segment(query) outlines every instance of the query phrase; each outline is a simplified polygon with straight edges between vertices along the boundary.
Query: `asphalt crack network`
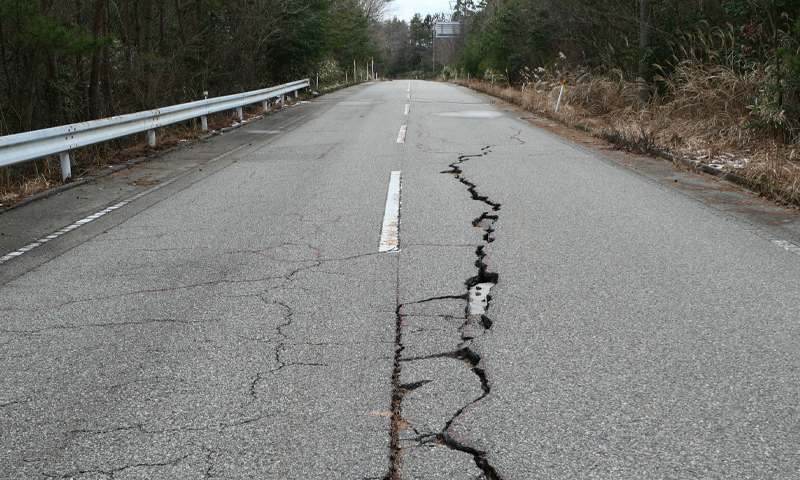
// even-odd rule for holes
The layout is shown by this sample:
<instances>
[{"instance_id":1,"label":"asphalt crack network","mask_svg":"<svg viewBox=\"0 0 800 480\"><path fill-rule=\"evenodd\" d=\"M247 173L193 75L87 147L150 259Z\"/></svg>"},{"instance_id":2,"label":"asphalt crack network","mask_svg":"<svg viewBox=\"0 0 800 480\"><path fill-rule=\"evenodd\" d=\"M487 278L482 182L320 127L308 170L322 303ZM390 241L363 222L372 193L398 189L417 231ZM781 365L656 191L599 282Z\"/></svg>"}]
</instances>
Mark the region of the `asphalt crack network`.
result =
<instances>
[{"instance_id":1,"label":"asphalt crack network","mask_svg":"<svg viewBox=\"0 0 800 480\"><path fill-rule=\"evenodd\" d=\"M492 152L487 145L478 155L463 155L450 165L451 169L442 173L451 174L466 187L473 200L485 204L488 209L472 222L472 226L483 230L483 242L475 250L477 274L465 281L466 293L458 296L442 296L404 304L398 303L396 310L395 359L392 380L393 384L390 470L383 480L402 480L403 455L407 448L401 439L401 431L411 428L417 436L415 440L419 446L437 444L471 456L476 466L486 480L499 480L503 478L489 461L486 452L472 446L455 433L454 428L460 417L472 409L490 394L492 386L481 355L472 345L472 340L491 329L493 321L486 314L491 298L490 290L499 282L499 275L491 270L487 262L487 252L489 244L494 241L495 230L494 225L499 219L500 204L479 191L478 185L466 177L461 166L466 161L484 157ZM482 393L479 397L460 407L439 433L421 433L403 417L403 402L407 394L434 381L424 380L408 383L400 383L403 365L413 362L435 358L445 358L466 363L480 382ZM406 347L404 337L407 318L405 312L407 306L428 302L455 299L466 301L464 321L459 330L460 341L455 350L431 355L403 359L403 352Z\"/></svg>"}]
</instances>

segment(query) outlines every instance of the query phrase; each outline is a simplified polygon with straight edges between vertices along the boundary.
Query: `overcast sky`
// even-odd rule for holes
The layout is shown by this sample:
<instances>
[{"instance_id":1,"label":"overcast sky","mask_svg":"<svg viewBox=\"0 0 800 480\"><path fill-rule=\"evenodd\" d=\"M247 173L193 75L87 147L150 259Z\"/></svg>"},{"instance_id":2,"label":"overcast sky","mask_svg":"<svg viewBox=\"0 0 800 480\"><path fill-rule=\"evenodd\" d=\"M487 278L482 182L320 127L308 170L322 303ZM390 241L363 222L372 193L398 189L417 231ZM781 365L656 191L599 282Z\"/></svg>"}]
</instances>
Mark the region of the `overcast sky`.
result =
<instances>
[{"instance_id":1,"label":"overcast sky","mask_svg":"<svg viewBox=\"0 0 800 480\"><path fill-rule=\"evenodd\" d=\"M447 0L395 0L389 4L389 11L387 11L387 18L397 17L398 19L408 21L413 17L415 13L420 13L423 18L428 14L432 14L450 11L450 2Z\"/></svg>"}]
</instances>

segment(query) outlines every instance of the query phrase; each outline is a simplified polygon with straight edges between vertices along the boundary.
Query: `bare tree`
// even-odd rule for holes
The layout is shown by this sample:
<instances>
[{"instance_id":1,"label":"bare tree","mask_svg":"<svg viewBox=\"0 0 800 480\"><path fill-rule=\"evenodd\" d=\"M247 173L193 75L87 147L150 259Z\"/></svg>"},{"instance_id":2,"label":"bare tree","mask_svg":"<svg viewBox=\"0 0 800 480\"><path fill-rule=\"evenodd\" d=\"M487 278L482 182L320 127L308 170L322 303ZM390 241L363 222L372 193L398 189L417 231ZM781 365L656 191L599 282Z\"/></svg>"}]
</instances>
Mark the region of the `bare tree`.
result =
<instances>
[{"instance_id":1,"label":"bare tree","mask_svg":"<svg viewBox=\"0 0 800 480\"><path fill-rule=\"evenodd\" d=\"M358 0L359 7L363 10L366 16L373 21L380 21L387 9L389 5L393 0Z\"/></svg>"}]
</instances>

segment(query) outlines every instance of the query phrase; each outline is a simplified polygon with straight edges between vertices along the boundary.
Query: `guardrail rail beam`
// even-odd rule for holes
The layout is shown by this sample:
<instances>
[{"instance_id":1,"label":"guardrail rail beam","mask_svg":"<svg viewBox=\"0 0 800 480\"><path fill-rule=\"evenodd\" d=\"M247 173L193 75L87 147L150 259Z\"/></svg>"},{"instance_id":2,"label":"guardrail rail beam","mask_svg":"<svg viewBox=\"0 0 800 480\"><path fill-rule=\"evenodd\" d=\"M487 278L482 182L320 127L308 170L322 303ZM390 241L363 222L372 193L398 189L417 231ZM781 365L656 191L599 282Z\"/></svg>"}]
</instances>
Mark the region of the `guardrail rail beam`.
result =
<instances>
[{"instance_id":1,"label":"guardrail rail beam","mask_svg":"<svg viewBox=\"0 0 800 480\"><path fill-rule=\"evenodd\" d=\"M309 78L260 90L207 99L151 110L11 135L0 136L0 167L5 167L52 155L60 154L63 181L71 178L70 156L69 152L78 148L146 131L150 147L156 146L156 129L168 125L200 117L203 132L208 130L207 116L216 112L235 110L240 123L243 119L243 106L261 103L267 111L269 98L278 98L283 105L287 93L294 92L296 98L299 90L310 87Z\"/></svg>"}]
</instances>

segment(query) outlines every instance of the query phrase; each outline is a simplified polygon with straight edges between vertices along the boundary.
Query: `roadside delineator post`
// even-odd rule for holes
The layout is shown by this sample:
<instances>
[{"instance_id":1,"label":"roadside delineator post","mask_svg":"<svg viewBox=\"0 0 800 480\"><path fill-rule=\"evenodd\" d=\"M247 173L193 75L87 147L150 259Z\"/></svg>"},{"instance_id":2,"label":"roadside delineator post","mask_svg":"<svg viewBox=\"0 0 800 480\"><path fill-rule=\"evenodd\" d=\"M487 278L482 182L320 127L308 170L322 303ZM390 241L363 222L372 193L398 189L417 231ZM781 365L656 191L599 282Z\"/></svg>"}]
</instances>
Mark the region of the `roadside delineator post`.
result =
<instances>
[{"instance_id":1,"label":"roadside delineator post","mask_svg":"<svg viewBox=\"0 0 800 480\"><path fill-rule=\"evenodd\" d=\"M555 112L557 112L560 106L561 101L563 93L564 93L566 80L564 80L563 79L561 88L557 102L556 109L555 107Z\"/></svg>"}]
</instances>

